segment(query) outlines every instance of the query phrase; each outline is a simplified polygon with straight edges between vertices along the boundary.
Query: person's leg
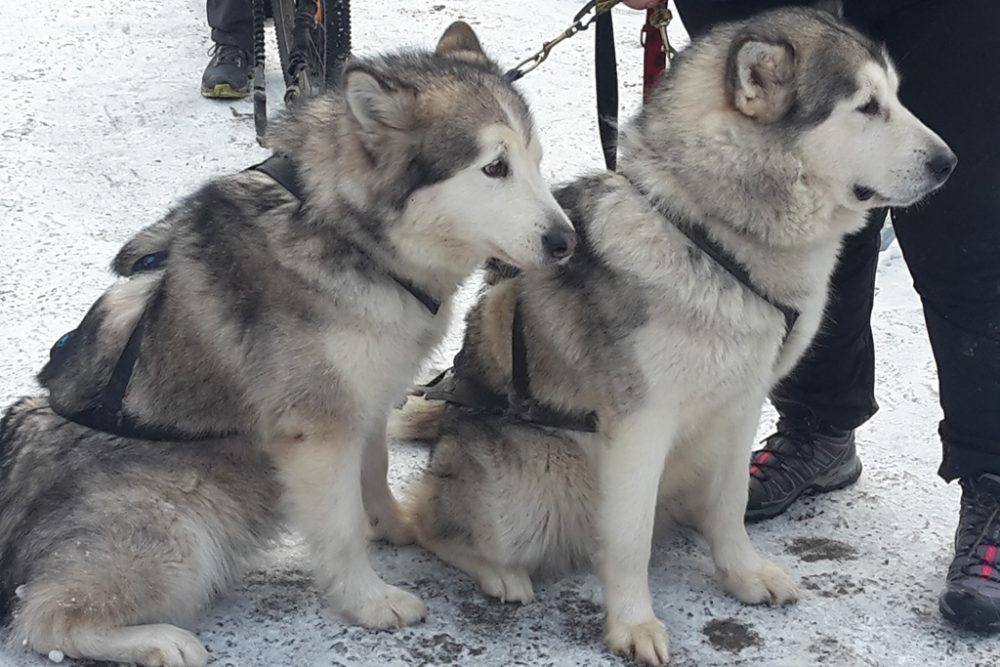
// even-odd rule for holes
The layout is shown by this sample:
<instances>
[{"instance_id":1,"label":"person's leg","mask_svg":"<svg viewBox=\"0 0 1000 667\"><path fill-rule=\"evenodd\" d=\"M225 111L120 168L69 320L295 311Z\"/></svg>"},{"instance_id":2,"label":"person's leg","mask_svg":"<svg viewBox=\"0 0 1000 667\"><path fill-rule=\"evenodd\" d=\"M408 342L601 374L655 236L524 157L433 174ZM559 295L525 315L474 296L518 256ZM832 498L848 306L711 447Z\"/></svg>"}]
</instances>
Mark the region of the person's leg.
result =
<instances>
[{"instance_id":1,"label":"person's leg","mask_svg":"<svg viewBox=\"0 0 1000 667\"><path fill-rule=\"evenodd\" d=\"M213 42L220 45L236 46L248 54L253 53L253 26L251 8L251 0L207 0L207 17L208 23L211 28L211 37Z\"/></svg>"},{"instance_id":2,"label":"person's leg","mask_svg":"<svg viewBox=\"0 0 1000 667\"><path fill-rule=\"evenodd\" d=\"M825 312L824 322L808 350L792 372L771 392L771 401L782 418L793 422L850 432L865 422L878 410L874 395L874 347L870 321L874 297L874 286L885 210L877 210L871 215L869 224L861 231L845 239L838 264L831 278L830 298Z\"/></svg>"},{"instance_id":3,"label":"person's leg","mask_svg":"<svg viewBox=\"0 0 1000 667\"><path fill-rule=\"evenodd\" d=\"M897 236L924 307L927 326L938 367L941 403L945 417L940 426L945 455L940 474L946 481L986 472L1000 474L1000 149L1000 128L998 124L1000 67L996 57L1000 6L995 0L942 0L917 4L889 18L884 31L890 53L896 52L902 80L901 99L949 144L959 157L959 167L944 188L921 206L893 213Z\"/></svg>"},{"instance_id":4,"label":"person's leg","mask_svg":"<svg viewBox=\"0 0 1000 667\"><path fill-rule=\"evenodd\" d=\"M691 37L696 38L717 23L732 21L746 18L755 13L777 7L796 4L808 4L803 2L796 3L792 0L674 0L683 24Z\"/></svg>"},{"instance_id":5,"label":"person's leg","mask_svg":"<svg viewBox=\"0 0 1000 667\"><path fill-rule=\"evenodd\" d=\"M237 98L246 96L250 89L250 72L253 47L253 24L251 6L251 0L207 0L207 20L212 29L211 34L215 47L212 57L203 74L201 90L203 96L215 98Z\"/></svg>"},{"instance_id":6,"label":"person's leg","mask_svg":"<svg viewBox=\"0 0 1000 667\"><path fill-rule=\"evenodd\" d=\"M927 327L937 365L944 418L939 427L944 453L940 474L945 480L961 479L963 495L955 559L949 571L947 588L941 599L941 610L947 619L980 630L1000 631L1000 396L1000 141L996 110L1000 109L1000 67L996 55L1000 5L994 0L939 0L918 3L886 18L882 30L891 53L896 53L903 84L900 96L912 110L947 141L959 157L959 167L943 190L923 205L893 215L898 238L923 304Z\"/></svg>"},{"instance_id":7,"label":"person's leg","mask_svg":"<svg viewBox=\"0 0 1000 667\"><path fill-rule=\"evenodd\" d=\"M854 430L868 420L878 409L874 396L874 347L870 321L874 297L874 283L885 211L874 211L866 228L845 240L838 264L831 279L831 294L822 326L807 352L794 369L771 393L771 401L780 416L777 429L753 455L750 468L749 498L745 517L749 522L772 518L784 512L802 495L837 490L853 484L861 474L862 466L856 452Z\"/></svg>"}]
</instances>

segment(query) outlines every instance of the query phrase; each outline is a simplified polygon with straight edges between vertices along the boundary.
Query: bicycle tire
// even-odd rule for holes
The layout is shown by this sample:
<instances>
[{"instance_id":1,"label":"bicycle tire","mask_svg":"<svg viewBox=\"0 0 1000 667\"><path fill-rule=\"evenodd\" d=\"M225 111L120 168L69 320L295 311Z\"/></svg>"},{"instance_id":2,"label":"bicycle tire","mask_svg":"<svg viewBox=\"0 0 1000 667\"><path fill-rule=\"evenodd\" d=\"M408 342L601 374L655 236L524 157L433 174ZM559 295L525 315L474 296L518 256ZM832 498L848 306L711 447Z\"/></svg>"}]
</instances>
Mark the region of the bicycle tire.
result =
<instances>
[{"instance_id":1,"label":"bicycle tire","mask_svg":"<svg viewBox=\"0 0 1000 667\"><path fill-rule=\"evenodd\" d=\"M320 94L325 87L338 85L345 60L349 57L351 47L350 0L314 0L317 10L315 14L323 19L310 26L308 31L300 31L298 39L296 35L296 17L298 0L273 0L273 12L279 59L286 89L285 103L292 106L301 95L310 96ZM295 49L304 47L308 53L304 56L300 53L297 58L293 53ZM296 39L308 41L305 45L298 43Z\"/></svg>"},{"instance_id":2,"label":"bicycle tire","mask_svg":"<svg viewBox=\"0 0 1000 667\"><path fill-rule=\"evenodd\" d=\"M351 23L350 0L319 0L324 2L325 44L324 66L325 70L324 74L327 85L332 87L338 85L344 65L351 52Z\"/></svg>"},{"instance_id":3,"label":"bicycle tire","mask_svg":"<svg viewBox=\"0 0 1000 667\"><path fill-rule=\"evenodd\" d=\"M294 40L293 30L294 26L295 0L272 0L272 9L279 60L283 78L286 88L293 84L292 75L289 69L290 61L290 53Z\"/></svg>"}]
</instances>

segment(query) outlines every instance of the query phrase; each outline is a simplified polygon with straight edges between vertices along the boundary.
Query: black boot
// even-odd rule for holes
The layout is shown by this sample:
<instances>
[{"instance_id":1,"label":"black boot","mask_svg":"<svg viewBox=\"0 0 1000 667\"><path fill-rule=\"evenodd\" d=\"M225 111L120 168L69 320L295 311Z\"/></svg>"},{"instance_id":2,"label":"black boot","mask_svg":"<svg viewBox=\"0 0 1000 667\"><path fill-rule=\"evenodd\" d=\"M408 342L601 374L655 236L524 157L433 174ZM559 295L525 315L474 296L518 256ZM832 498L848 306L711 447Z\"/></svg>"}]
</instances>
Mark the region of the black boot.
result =
<instances>
[{"instance_id":1,"label":"black boot","mask_svg":"<svg viewBox=\"0 0 1000 667\"><path fill-rule=\"evenodd\" d=\"M748 504L745 516L747 521L758 521L775 517L784 512L802 495L836 490L854 483L860 477L862 466L857 456L853 431L795 423L783 419L778 422L777 432L767 438L764 447L754 453L751 460Z\"/></svg>"},{"instance_id":2,"label":"black boot","mask_svg":"<svg viewBox=\"0 0 1000 667\"><path fill-rule=\"evenodd\" d=\"M946 619L958 625L981 632L1000 632L1000 520L1000 474L983 474L974 478L965 478L960 481L963 490L959 522L955 543L956 555L949 569L946 588L939 601L940 611Z\"/></svg>"},{"instance_id":3,"label":"black boot","mask_svg":"<svg viewBox=\"0 0 1000 667\"><path fill-rule=\"evenodd\" d=\"M249 55L238 47L229 45L217 44L211 59L204 71L201 88L202 95L206 97L228 99L246 97L250 91L251 64Z\"/></svg>"}]
</instances>

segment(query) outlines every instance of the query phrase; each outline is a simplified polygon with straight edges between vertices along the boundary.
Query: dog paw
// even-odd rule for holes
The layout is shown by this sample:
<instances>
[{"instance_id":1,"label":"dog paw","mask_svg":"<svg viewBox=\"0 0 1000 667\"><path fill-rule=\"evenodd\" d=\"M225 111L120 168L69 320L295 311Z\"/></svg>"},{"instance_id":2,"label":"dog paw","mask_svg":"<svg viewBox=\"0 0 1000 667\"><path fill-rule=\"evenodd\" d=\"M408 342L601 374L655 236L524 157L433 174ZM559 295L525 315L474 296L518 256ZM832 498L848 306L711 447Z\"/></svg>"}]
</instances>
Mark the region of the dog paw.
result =
<instances>
[{"instance_id":1,"label":"dog paw","mask_svg":"<svg viewBox=\"0 0 1000 667\"><path fill-rule=\"evenodd\" d=\"M416 542L417 536L413 523L396 500L390 495L384 502L380 503L368 516L368 522L371 527L371 538L377 540L394 544L399 547Z\"/></svg>"},{"instance_id":2,"label":"dog paw","mask_svg":"<svg viewBox=\"0 0 1000 667\"><path fill-rule=\"evenodd\" d=\"M669 658L669 640L663 624L657 618L653 618L648 621L633 625L614 625L609 622L605 638L608 648L613 652L631 659L638 663L646 665L667 665Z\"/></svg>"},{"instance_id":3,"label":"dog paw","mask_svg":"<svg viewBox=\"0 0 1000 667\"><path fill-rule=\"evenodd\" d=\"M733 573L725 578L724 583L725 589L742 602L749 604L769 603L773 605L780 605L797 602L799 595L799 589L795 581L778 566L767 561L762 561L756 569L740 574Z\"/></svg>"},{"instance_id":4,"label":"dog paw","mask_svg":"<svg viewBox=\"0 0 1000 667\"><path fill-rule=\"evenodd\" d=\"M487 595L497 598L502 602L517 602L523 604L529 604L533 599L533 586L529 575L526 570L518 568L507 568L500 566L490 565L482 567L479 573L479 580L482 591Z\"/></svg>"},{"instance_id":5,"label":"dog paw","mask_svg":"<svg viewBox=\"0 0 1000 667\"><path fill-rule=\"evenodd\" d=\"M191 632L166 624L158 625L144 626L141 641L144 645L135 649L133 653L133 661L144 667L206 667L208 660L208 654L202 644Z\"/></svg>"},{"instance_id":6,"label":"dog paw","mask_svg":"<svg viewBox=\"0 0 1000 667\"><path fill-rule=\"evenodd\" d=\"M388 542L397 546L413 544L416 540L414 528L399 512L393 512L381 517L372 517L371 522L371 537L375 540Z\"/></svg>"},{"instance_id":7,"label":"dog paw","mask_svg":"<svg viewBox=\"0 0 1000 667\"><path fill-rule=\"evenodd\" d=\"M365 600L355 607L344 611L343 615L356 624L372 629L391 629L413 624L424 619L426 615L426 608L422 600L415 595L396 587L382 583L377 590L366 596Z\"/></svg>"}]
</instances>

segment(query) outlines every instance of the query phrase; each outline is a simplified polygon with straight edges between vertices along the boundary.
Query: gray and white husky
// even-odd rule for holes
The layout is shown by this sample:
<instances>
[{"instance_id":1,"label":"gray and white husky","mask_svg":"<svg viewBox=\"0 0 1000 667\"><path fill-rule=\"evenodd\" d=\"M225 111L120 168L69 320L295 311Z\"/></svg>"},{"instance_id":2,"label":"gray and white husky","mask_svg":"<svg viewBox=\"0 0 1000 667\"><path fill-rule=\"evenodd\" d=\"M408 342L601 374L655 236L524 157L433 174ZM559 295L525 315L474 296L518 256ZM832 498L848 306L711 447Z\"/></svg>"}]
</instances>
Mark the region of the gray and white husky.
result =
<instances>
[{"instance_id":1,"label":"gray and white husky","mask_svg":"<svg viewBox=\"0 0 1000 667\"><path fill-rule=\"evenodd\" d=\"M385 628L414 623L426 614L419 597L381 581L366 555L366 531L400 544L413 539L386 482L385 416L412 380L419 363L446 332L455 288L487 258L494 255L525 269L559 264L571 254L577 237L540 173L541 148L526 103L485 56L472 29L458 22L447 30L434 53L416 51L348 63L342 87L288 119L274 139L287 167L280 176L261 167L212 181L165 218L125 245L113 265L122 278L95 303L77 330L53 349L52 360L39 376L49 396L23 399L8 410L0 428L0 602L13 616L10 640L44 653L171 667L205 665L208 655L196 637L178 627L236 577L244 561L276 532L279 500L311 546L316 579L332 609L364 627Z\"/></svg>"},{"instance_id":2,"label":"gray and white husky","mask_svg":"<svg viewBox=\"0 0 1000 667\"><path fill-rule=\"evenodd\" d=\"M654 610L646 576L657 506L705 535L723 588L745 603L789 603L799 596L794 579L754 550L743 525L751 447L763 402L776 381L791 370L818 329L842 238L862 227L870 208L911 205L944 183L957 161L947 145L899 102L897 74L886 52L827 11L788 8L719 27L685 51L637 117L624 130L618 172L584 176L556 192L581 237L574 258L554 272L497 277L468 317L468 331L451 377L410 401L390 422L390 437L436 440L429 468L413 489L409 507L420 543L479 581L485 594L523 603L532 599L531 574L595 561L604 588L607 646L644 664L668 662L668 636Z\"/></svg>"}]
</instances>

